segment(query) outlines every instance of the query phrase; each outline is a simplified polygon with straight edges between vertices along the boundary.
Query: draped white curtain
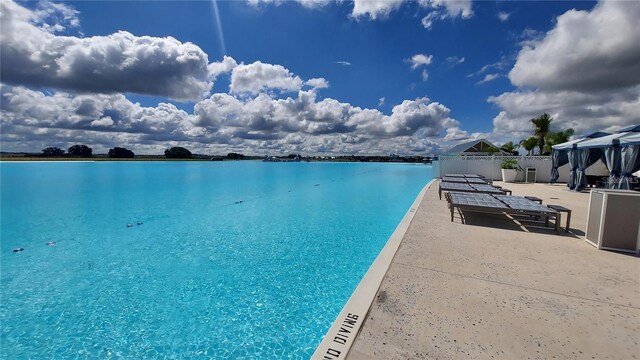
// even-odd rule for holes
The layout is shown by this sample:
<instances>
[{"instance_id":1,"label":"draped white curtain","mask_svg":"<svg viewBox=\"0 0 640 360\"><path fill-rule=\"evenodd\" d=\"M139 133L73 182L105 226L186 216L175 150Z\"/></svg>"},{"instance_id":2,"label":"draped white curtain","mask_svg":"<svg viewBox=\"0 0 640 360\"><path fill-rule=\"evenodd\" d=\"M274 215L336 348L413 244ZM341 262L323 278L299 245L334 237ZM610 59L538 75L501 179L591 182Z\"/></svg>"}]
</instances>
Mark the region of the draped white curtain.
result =
<instances>
[{"instance_id":1,"label":"draped white curtain","mask_svg":"<svg viewBox=\"0 0 640 360\"><path fill-rule=\"evenodd\" d=\"M579 159L578 148L574 148L568 151L568 159L570 167L570 172L567 185L571 190L575 189L576 185L576 172L578 167Z\"/></svg>"},{"instance_id":2,"label":"draped white curtain","mask_svg":"<svg viewBox=\"0 0 640 360\"><path fill-rule=\"evenodd\" d=\"M620 174L620 178L618 182L618 189L632 189L634 184L632 184L632 173L639 170L635 168L640 150L640 146L636 145L630 145L622 148L620 152L621 156L620 166L621 168Z\"/></svg>"},{"instance_id":3,"label":"draped white curtain","mask_svg":"<svg viewBox=\"0 0 640 360\"><path fill-rule=\"evenodd\" d=\"M607 167L610 173L607 184L607 188L614 189L618 187L619 178L621 169L621 150L619 146L614 145L614 146L605 149L605 158Z\"/></svg>"}]
</instances>

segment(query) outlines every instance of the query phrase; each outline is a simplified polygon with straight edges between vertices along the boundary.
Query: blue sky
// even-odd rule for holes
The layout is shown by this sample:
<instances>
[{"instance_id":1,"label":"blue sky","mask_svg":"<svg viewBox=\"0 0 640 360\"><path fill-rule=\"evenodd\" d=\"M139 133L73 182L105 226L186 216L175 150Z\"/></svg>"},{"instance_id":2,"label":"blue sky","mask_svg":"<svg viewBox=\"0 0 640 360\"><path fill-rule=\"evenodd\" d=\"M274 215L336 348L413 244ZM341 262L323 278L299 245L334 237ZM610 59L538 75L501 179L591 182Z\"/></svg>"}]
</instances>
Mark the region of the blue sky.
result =
<instances>
[{"instance_id":1,"label":"blue sky","mask_svg":"<svg viewBox=\"0 0 640 360\"><path fill-rule=\"evenodd\" d=\"M0 139L3 151L38 151L45 146L67 147L76 142L91 144L97 152L124 145L139 153L160 153L165 147L179 145L204 153L236 151L260 155L296 152L307 154L331 153L416 154L438 153L462 141L483 137L500 144L530 136L530 119L546 111L554 116L554 129L574 128L578 134L595 129L614 129L640 121L636 105L640 105L640 48L638 44L640 7L636 2L548 1L537 2L445 1L286 1L218 1L218 23L212 1L164 1L2 2L2 134Z\"/></svg>"}]
</instances>

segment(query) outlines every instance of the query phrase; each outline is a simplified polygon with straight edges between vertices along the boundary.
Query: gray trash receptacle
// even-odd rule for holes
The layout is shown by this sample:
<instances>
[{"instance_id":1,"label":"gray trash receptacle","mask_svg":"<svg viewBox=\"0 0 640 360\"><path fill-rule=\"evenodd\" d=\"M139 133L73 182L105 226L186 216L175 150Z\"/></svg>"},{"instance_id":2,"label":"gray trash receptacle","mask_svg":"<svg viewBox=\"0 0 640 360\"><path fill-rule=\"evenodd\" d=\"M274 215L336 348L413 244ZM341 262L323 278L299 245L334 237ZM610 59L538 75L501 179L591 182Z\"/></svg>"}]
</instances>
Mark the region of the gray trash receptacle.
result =
<instances>
[{"instance_id":1,"label":"gray trash receptacle","mask_svg":"<svg viewBox=\"0 0 640 360\"><path fill-rule=\"evenodd\" d=\"M528 167L525 170L525 182L528 183L534 183L536 182L536 178L537 172L536 168L532 168Z\"/></svg>"}]
</instances>

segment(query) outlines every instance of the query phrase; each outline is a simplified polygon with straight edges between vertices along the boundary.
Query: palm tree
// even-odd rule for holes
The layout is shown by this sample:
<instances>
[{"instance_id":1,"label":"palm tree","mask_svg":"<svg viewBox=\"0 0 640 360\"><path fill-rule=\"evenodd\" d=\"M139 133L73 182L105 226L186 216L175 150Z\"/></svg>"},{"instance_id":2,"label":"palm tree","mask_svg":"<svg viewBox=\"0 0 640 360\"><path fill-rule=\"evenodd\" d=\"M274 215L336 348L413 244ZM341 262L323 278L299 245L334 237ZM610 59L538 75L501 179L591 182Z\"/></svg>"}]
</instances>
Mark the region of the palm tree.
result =
<instances>
[{"instance_id":1,"label":"palm tree","mask_svg":"<svg viewBox=\"0 0 640 360\"><path fill-rule=\"evenodd\" d=\"M529 137L529 138L521 140L520 145L527 150L527 155L531 155L531 154L533 150L536 146L539 140L535 137Z\"/></svg>"},{"instance_id":2,"label":"palm tree","mask_svg":"<svg viewBox=\"0 0 640 360\"><path fill-rule=\"evenodd\" d=\"M574 130L570 127L569 129L555 133L555 138L556 144L558 144L569 141L569 138L574 134Z\"/></svg>"},{"instance_id":3,"label":"palm tree","mask_svg":"<svg viewBox=\"0 0 640 360\"><path fill-rule=\"evenodd\" d=\"M563 143L569 141L569 138L574 134L574 130L571 128L563 131L553 133L549 133L546 137L546 141L544 149L544 154L550 154L552 151L552 146Z\"/></svg>"},{"instance_id":4,"label":"palm tree","mask_svg":"<svg viewBox=\"0 0 640 360\"><path fill-rule=\"evenodd\" d=\"M550 125L553 120L548 113L544 113L544 114L538 117L530 120L534 126L534 134L538 140L538 147L542 155L545 143L545 136L549 133L550 129Z\"/></svg>"},{"instance_id":5,"label":"palm tree","mask_svg":"<svg viewBox=\"0 0 640 360\"><path fill-rule=\"evenodd\" d=\"M500 148L504 151L509 153L513 155L517 147L518 148L520 146L515 144L511 141L506 143Z\"/></svg>"}]
</instances>

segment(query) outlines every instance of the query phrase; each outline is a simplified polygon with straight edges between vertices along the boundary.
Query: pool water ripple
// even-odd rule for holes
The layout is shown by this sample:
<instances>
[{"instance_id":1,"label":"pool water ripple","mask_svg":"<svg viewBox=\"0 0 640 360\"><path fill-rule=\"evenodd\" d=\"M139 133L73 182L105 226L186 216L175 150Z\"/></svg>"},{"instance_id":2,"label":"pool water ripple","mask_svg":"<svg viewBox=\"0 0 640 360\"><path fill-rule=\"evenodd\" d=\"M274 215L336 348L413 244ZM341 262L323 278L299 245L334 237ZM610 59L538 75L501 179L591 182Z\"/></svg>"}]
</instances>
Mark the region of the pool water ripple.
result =
<instances>
[{"instance_id":1,"label":"pool water ripple","mask_svg":"<svg viewBox=\"0 0 640 360\"><path fill-rule=\"evenodd\" d=\"M215 163L191 162L0 163L1 207L0 282L2 292L0 350L1 358L256 358L265 359L308 358L422 187L432 178L431 166L400 164L268 163L247 161ZM24 252L14 253L16 247L24 247Z\"/></svg>"}]
</instances>

